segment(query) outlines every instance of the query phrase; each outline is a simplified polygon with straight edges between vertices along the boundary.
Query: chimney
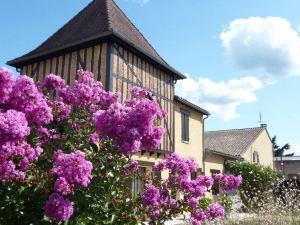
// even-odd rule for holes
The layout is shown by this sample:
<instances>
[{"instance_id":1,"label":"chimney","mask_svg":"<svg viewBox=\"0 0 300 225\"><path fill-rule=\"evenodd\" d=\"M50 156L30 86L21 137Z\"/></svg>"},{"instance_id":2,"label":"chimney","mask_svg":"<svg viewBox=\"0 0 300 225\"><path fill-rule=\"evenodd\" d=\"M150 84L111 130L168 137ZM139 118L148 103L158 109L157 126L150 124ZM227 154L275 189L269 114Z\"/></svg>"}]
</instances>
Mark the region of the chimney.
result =
<instances>
[{"instance_id":1,"label":"chimney","mask_svg":"<svg viewBox=\"0 0 300 225\"><path fill-rule=\"evenodd\" d=\"M267 124L261 124L261 128L267 128Z\"/></svg>"}]
</instances>

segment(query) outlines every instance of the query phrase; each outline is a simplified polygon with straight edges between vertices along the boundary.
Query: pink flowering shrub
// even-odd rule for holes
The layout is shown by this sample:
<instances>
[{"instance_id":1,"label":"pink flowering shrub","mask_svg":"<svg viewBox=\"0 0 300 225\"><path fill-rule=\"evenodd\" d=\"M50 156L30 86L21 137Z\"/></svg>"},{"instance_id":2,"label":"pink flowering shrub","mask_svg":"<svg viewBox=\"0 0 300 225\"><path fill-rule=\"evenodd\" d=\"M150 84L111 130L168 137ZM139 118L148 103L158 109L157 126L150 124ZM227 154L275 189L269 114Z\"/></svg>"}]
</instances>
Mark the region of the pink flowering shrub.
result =
<instances>
[{"instance_id":1,"label":"pink flowering shrub","mask_svg":"<svg viewBox=\"0 0 300 225\"><path fill-rule=\"evenodd\" d=\"M199 200L205 196L205 192L209 190L214 183L214 179L208 176L200 175L193 180L190 179L191 173L196 171L198 167L196 163L191 159L184 159L175 154L166 155L166 159L158 163L153 168L155 172L160 172L167 170L169 174L168 178L163 180L159 179L154 179L152 183L147 185L141 196L141 201L145 212L150 219L150 224L163 224L166 220L170 219L177 214L185 211L190 212L190 220L192 224L199 225L206 219L210 220L224 216L225 212L223 207L218 204L210 204L204 211L201 207ZM226 183L227 186L220 186L229 188L225 191L237 189L241 183L241 178L227 175L223 176L234 180L238 180L238 182L232 182L228 184ZM218 178L221 179L222 175L218 175ZM175 196L182 196L179 199Z\"/></svg>"},{"instance_id":2,"label":"pink flowering shrub","mask_svg":"<svg viewBox=\"0 0 300 225\"><path fill-rule=\"evenodd\" d=\"M72 153L68 154L64 154L61 149L54 152L54 166L49 173L54 176L55 175L59 176L55 182L54 188L58 193L60 192L65 195L74 194L75 185L79 185L86 188L89 184L92 178L91 171L92 173L93 166L91 162L85 159L85 154L78 150Z\"/></svg>"},{"instance_id":3,"label":"pink flowering shrub","mask_svg":"<svg viewBox=\"0 0 300 225\"><path fill-rule=\"evenodd\" d=\"M236 176L224 174L225 175L219 174L214 177L214 178L217 182L218 180L221 187L222 187L225 192L229 192L234 190L242 184L242 176L240 175Z\"/></svg>"},{"instance_id":4,"label":"pink flowering shrub","mask_svg":"<svg viewBox=\"0 0 300 225\"><path fill-rule=\"evenodd\" d=\"M49 198L47 202L44 207L44 210L46 214L52 220L56 222L66 221L67 220L72 216L73 212L73 207L70 201L68 200L56 193L53 193Z\"/></svg>"},{"instance_id":5,"label":"pink flowering shrub","mask_svg":"<svg viewBox=\"0 0 300 225\"><path fill-rule=\"evenodd\" d=\"M170 171L170 177L165 180L149 179L144 191L140 196L131 197L128 183L133 179L140 178L138 162L132 159L132 155L142 149L153 151L159 147L164 131L162 127L158 126L167 115L158 105L148 90L136 87L131 89L131 97L122 103L118 101L119 94L104 90L102 84L94 79L91 72L79 70L77 75L78 79L70 86L59 76L52 74L46 76L43 82L36 83L25 74L14 79L10 71L0 68L0 211L0 224L79 224L138 224L146 214L150 220L150 224L158 224L186 211L191 213L191 220L195 225L205 219L211 219L225 215L223 208L217 204L210 205L206 210L199 209L199 199L205 195L205 191L213 185L213 178L200 176L190 181L190 174L197 170L197 165L191 159L183 159L174 154L168 156L154 167L154 172ZM230 177L218 177L224 189L231 190L239 186L241 179ZM178 194L183 196L178 200Z\"/></svg>"}]
</instances>

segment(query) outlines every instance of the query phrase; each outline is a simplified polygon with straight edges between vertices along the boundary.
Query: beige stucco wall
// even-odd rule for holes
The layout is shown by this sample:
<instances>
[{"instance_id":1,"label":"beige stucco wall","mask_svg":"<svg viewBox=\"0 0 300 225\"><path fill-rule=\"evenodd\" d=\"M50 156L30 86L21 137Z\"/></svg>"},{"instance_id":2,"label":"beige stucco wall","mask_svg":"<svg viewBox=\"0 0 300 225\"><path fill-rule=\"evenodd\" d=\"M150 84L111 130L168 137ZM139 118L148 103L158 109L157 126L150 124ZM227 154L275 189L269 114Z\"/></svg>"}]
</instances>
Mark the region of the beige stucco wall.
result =
<instances>
[{"instance_id":1,"label":"beige stucco wall","mask_svg":"<svg viewBox=\"0 0 300 225\"><path fill-rule=\"evenodd\" d=\"M140 161L148 162L156 164L154 163L158 162L164 158L163 154L161 154L158 158L157 155L158 154L154 153L152 154L148 152L145 152L143 155L141 152L137 152L139 153L134 154L132 158L135 160Z\"/></svg>"},{"instance_id":2,"label":"beige stucco wall","mask_svg":"<svg viewBox=\"0 0 300 225\"><path fill-rule=\"evenodd\" d=\"M140 152L139 152L132 156L133 159L139 161L141 166L147 167L150 172L152 169L152 165L151 167L150 164L154 164L153 165L160 161L164 159L164 155L162 154L158 156L156 153L151 154L150 152L146 152L143 154ZM168 177L168 171L163 171L161 174L162 178L165 179ZM145 165L144 166L144 162L150 163L149 164L150 165Z\"/></svg>"},{"instance_id":3,"label":"beige stucco wall","mask_svg":"<svg viewBox=\"0 0 300 225\"><path fill-rule=\"evenodd\" d=\"M190 157L194 158L196 162L202 170L204 170L203 165L203 114L179 102L175 102L174 106L175 116L175 153L182 157L188 158ZM181 114L180 109L184 109L190 112L189 125L189 135L190 139L188 143L184 143L181 139ZM158 157L156 153L152 154L152 155L148 152L142 154L139 152L133 156L133 159L137 160L141 162L147 162L155 164L156 163L164 158L163 154ZM165 178L169 175L167 172L162 173L162 177Z\"/></svg>"},{"instance_id":4,"label":"beige stucco wall","mask_svg":"<svg viewBox=\"0 0 300 225\"><path fill-rule=\"evenodd\" d=\"M198 164L203 171L203 157L202 159L203 153L203 114L202 114L183 104L179 102L175 101L174 107L175 111L175 153L182 157L188 158L189 157L193 157ZM189 137L190 139L188 143L184 143L181 138L181 114L180 109L186 110L190 112L189 125Z\"/></svg>"},{"instance_id":5,"label":"beige stucco wall","mask_svg":"<svg viewBox=\"0 0 300 225\"><path fill-rule=\"evenodd\" d=\"M245 160L249 162L253 162L253 153L254 151L258 152L259 156L259 163L264 166L271 166L269 167L273 168L273 156L272 143L270 139L266 130L266 129L261 132L261 133L256 139L248 148L242 156Z\"/></svg>"},{"instance_id":6,"label":"beige stucco wall","mask_svg":"<svg viewBox=\"0 0 300 225\"><path fill-rule=\"evenodd\" d=\"M221 174L222 173L224 172L224 157L215 154L209 153L205 155L205 175L207 176L211 176L211 170L219 170ZM206 192L205 196L214 200L215 201L216 201L218 197L217 196L213 196L211 190L210 192ZM221 193L220 194L221 196Z\"/></svg>"},{"instance_id":7,"label":"beige stucco wall","mask_svg":"<svg viewBox=\"0 0 300 225\"><path fill-rule=\"evenodd\" d=\"M224 171L224 157L214 154L207 154L205 158L205 175L211 176L211 170L220 170L220 173L223 173Z\"/></svg>"}]
</instances>

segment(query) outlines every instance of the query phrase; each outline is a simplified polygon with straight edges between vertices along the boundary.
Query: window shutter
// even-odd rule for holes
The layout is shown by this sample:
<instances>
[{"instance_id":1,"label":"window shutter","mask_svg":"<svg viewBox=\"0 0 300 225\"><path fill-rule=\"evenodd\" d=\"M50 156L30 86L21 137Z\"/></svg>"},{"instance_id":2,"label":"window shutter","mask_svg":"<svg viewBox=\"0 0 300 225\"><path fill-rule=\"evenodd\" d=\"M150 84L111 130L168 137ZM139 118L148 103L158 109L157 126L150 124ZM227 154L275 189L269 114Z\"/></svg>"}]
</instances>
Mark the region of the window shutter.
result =
<instances>
[{"instance_id":1,"label":"window shutter","mask_svg":"<svg viewBox=\"0 0 300 225\"><path fill-rule=\"evenodd\" d=\"M190 115L186 114L186 141L189 141L189 116Z\"/></svg>"},{"instance_id":2,"label":"window shutter","mask_svg":"<svg viewBox=\"0 0 300 225\"><path fill-rule=\"evenodd\" d=\"M181 113L181 139L184 140L185 140L185 115L182 111Z\"/></svg>"},{"instance_id":3,"label":"window shutter","mask_svg":"<svg viewBox=\"0 0 300 225\"><path fill-rule=\"evenodd\" d=\"M190 113L189 112L185 110L181 110L181 127L182 125L181 129L182 135L181 134L182 141L189 141L189 117Z\"/></svg>"}]
</instances>

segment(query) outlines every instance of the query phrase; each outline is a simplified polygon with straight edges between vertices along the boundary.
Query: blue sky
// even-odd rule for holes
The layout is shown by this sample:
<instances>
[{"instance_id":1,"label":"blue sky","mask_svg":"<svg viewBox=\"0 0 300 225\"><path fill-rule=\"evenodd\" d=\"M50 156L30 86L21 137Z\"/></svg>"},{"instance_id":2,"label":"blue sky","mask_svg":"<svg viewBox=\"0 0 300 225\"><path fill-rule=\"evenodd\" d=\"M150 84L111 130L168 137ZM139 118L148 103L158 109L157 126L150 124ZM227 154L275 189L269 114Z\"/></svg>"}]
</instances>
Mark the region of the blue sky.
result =
<instances>
[{"instance_id":1,"label":"blue sky","mask_svg":"<svg viewBox=\"0 0 300 225\"><path fill-rule=\"evenodd\" d=\"M259 112L263 113L263 119L268 125L269 132L271 136L277 135L280 143L289 142L300 155L300 135L299 131L300 119L300 15L299 11L300 1L296 0L254 0L250 1L230 0L223 1L217 0L115 0L167 62L181 72L188 75L189 79L178 83L176 90L178 94L209 110L212 114L206 125L206 129L211 130L253 127L258 126ZM57 0L45 1L29 0L25 1L15 0L1 1L0 25L2 29L0 37L0 66L5 65L6 61L26 53L36 47L91 1L87 0Z\"/></svg>"}]
</instances>

